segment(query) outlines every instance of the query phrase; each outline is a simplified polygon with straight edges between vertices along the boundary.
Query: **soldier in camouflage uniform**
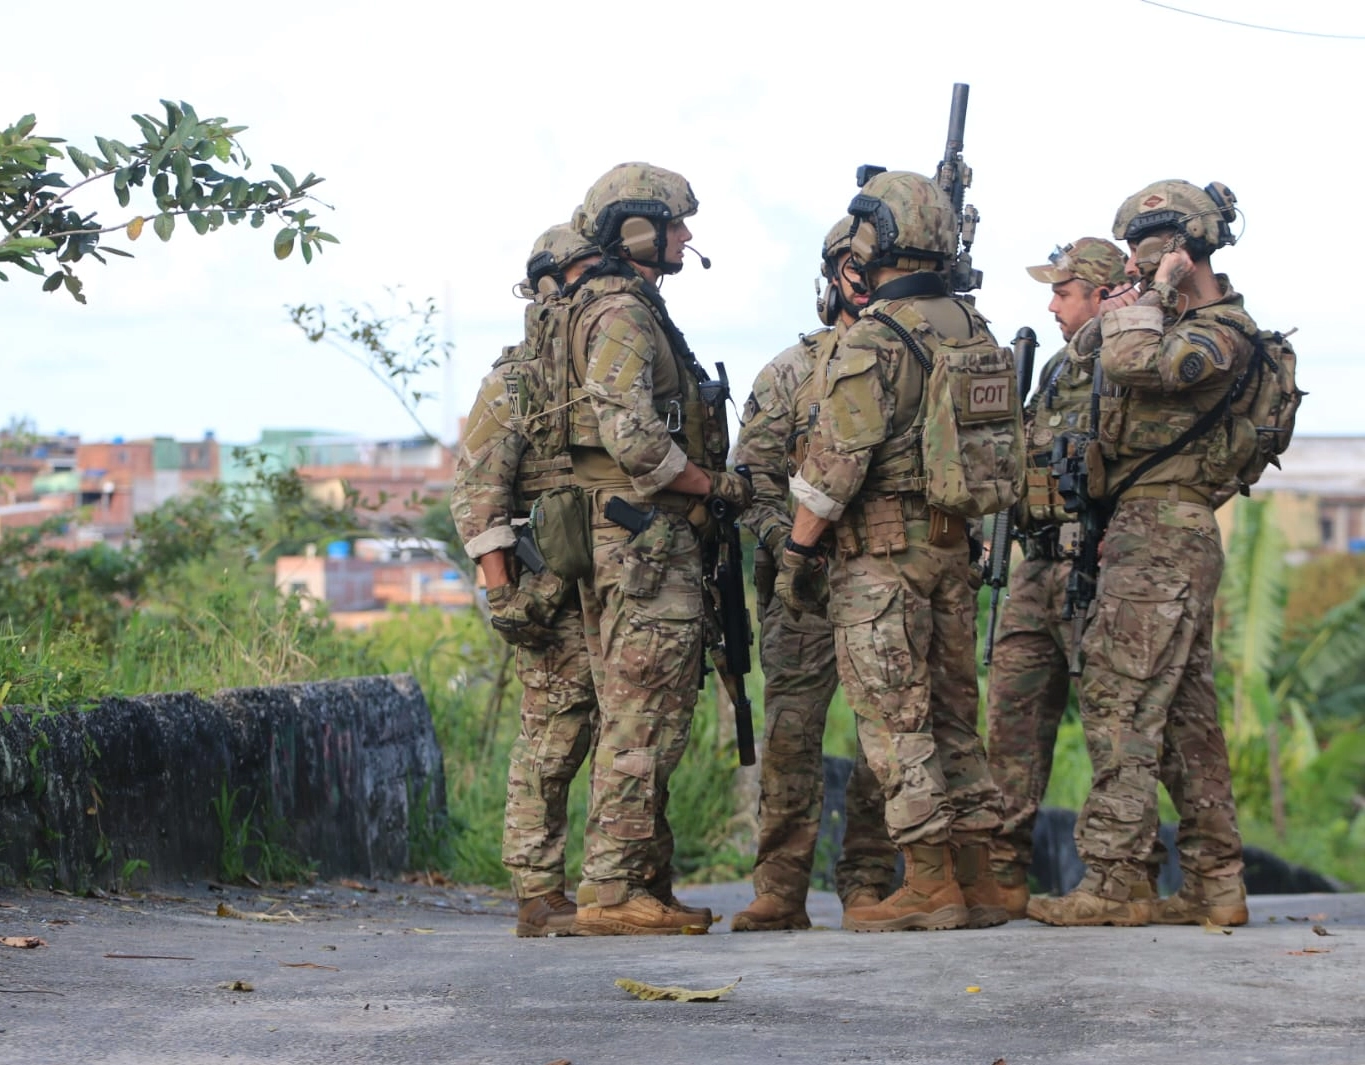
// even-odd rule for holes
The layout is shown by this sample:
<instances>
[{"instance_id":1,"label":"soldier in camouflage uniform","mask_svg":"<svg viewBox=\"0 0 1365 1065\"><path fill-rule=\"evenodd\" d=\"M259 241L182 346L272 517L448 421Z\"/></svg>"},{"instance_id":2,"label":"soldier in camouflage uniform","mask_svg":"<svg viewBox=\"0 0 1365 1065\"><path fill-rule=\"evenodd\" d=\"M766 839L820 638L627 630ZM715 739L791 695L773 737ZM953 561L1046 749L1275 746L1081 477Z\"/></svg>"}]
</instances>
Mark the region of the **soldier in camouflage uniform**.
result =
<instances>
[{"instance_id":1,"label":"soldier in camouflage uniform","mask_svg":"<svg viewBox=\"0 0 1365 1065\"><path fill-rule=\"evenodd\" d=\"M599 698L600 732L595 754L576 931L579 935L662 934L707 930L711 914L682 906L672 892L672 837L666 814L669 780L686 747L701 674L703 645L701 532L707 524L705 501L714 496L741 511L753 496L748 480L724 469L728 446L723 405L703 402L705 373L670 319L656 288L660 277L679 271L696 199L684 177L648 164L632 163L613 168L588 190L576 224L605 257L581 282L570 339L573 373L571 447L575 480L583 489L591 532L591 573L580 585L588 644ZM613 497L633 508L644 528L634 533L606 516Z\"/></svg>"},{"instance_id":2,"label":"soldier in camouflage uniform","mask_svg":"<svg viewBox=\"0 0 1365 1065\"><path fill-rule=\"evenodd\" d=\"M1024 561L1010 570L1009 595L1002 612L989 677L987 710L989 766L1004 803L1004 823L992 846L992 858L1011 919L1024 917L1029 897L1027 874L1032 860L1034 823L1049 779L1057 731L1067 705L1074 626L1062 616L1079 530L1075 516L1065 513L1055 478L1048 470L1055 438L1064 433L1086 436L1090 431L1093 365L1099 342L1098 328L1082 329L1098 315L1101 301L1128 284L1124 271L1125 253L1106 240L1086 236L1052 253L1050 264L1026 268L1031 277L1052 287L1049 307L1067 344L1044 367L1025 413L1028 495L1016 507L1016 527L1024 532Z\"/></svg>"},{"instance_id":3,"label":"soldier in camouflage uniform","mask_svg":"<svg viewBox=\"0 0 1365 1065\"><path fill-rule=\"evenodd\" d=\"M509 380L520 383L545 353L535 349L540 318L563 311L563 289L597 259L595 248L568 225L553 226L534 244L522 293L533 300L527 311L526 340L504 352L482 383L457 454L451 513L467 552L483 569L493 626L516 650L516 672L522 683L521 728L511 750L503 838L503 858L519 902L517 936L568 934L575 918L575 906L565 895L565 850L569 785L589 751L596 718L596 698L576 587L548 572L538 575L524 569L514 581L515 520L525 517L533 500L546 489L573 479L568 454L540 458L531 450L509 393Z\"/></svg>"},{"instance_id":4,"label":"soldier in camouflage uniform","mask_svg":"<svg viewBox=\"0 0 1365 1065\"><path fill-rule=\"evenodd\" d=\"M1106 533L1097 599L1083 641L1082 709L1095 771L1090 794L1076 824L1077 845L1088 870L1077 890L1059 899L1031 899L1028 916L1056 925L1176 923L1245 923L1243 865L1226 752L1212 679L1213 603L1224 560L1213 509L1255 445L1255 434L1234 434L1224 403L1251 360L1256 328L1226 276L1213 273L1212 251L1232 241L1233 198L1225 186L1162 180L1137 192L1119 207L1113 236L1129 243L1128 275L1145 289L1137 303L1102 315L1100 438L1108 500L1114 508ZM1147 873L1158 827L1156 788L1165 735L1166 754L1180 763L1167 780L1182 816L1180 845L1186 880L1178 896L1156 902Z\"/></svg>"},{"instance_id":5,"label":"soldier in camouflage uniform","mask_svg":"<svg viewBox=\"0 0 1365 1065\"><path fill-rule=\"evenodd\" d=\"M795 616L772 594L776 560L781 558L791 526L788 496L789 473L799 469L811 429L808 411L820 401L818 386L837 339L845 333L867 301L866 289L846 270L855 219L846 215L827 233L822 250L822 273L828 283L816 307L822 321L833 326L803 336L760 371L745 409L735 459L751 468L755 487L755 501L744 521L759 541L755 549L755 579L762 622L760 653L765 680L758 853L752 877L757 898L731 920L735 932L810 928L806 905L823 803L823 738L829 705L838 684L832 627L827 619L813 614ZM844 848L836 868L836 888L846 908L877 903L890 890L897 854L887 835L881 792L860 748L846 792Z\"/></svg>"},{"instance_id":6,"label":"soldier in camouflage uniform","mask_svg":"<svg viewBox=\"0 0 1365 1065\"><path fill-rule=\"evenodd\" d=\"M1000 803L977 731L978 693L975 665L975 605L966 521L927 507L922 442L927 376L905 337L916 331L915 351L982 336L998 352L984 320L969 303L949 297L943 269L957 249L957 215L945 194L927 178L906 172L886 172L871 178L849 209L860 220L852 244L853 260L867 278L872 300L838 344L829 367L811 450L790 488L798 504L775 589L788 608L801 613L827 609L834 626L838 673L857 717L860 740L885 797L888 831L906 859L905 882L879 904L849 909L842 924L852 930L942 929L1003 923L1007 919L990 866L987 841L1000 826ZM826 582L821 538L833 526L836 546Z\"/></svg>"}]
</instances>

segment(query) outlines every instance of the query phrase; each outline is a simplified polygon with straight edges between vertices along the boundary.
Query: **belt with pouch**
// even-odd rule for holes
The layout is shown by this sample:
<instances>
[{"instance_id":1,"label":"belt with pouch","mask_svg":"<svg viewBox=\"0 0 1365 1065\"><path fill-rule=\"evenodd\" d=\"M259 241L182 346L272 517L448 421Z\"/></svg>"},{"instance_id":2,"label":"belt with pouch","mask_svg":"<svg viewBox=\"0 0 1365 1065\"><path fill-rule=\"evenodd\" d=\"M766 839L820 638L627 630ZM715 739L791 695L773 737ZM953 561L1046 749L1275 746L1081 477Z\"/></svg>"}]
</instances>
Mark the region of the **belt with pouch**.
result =
<instances>
[{"instance_id":1,"label":"belt with pouch","mask_svg":"<svg viewBox=\"0 0 1365 1065\"><path fill-rule=\"evenodd\" d=\"M1140 499L1153 499L1176 503L1190 503L1211 507L1209 495L1203 491L1175 483L1139 485L1123 491L1120 501Z\"/></svg>"}]
</instances>

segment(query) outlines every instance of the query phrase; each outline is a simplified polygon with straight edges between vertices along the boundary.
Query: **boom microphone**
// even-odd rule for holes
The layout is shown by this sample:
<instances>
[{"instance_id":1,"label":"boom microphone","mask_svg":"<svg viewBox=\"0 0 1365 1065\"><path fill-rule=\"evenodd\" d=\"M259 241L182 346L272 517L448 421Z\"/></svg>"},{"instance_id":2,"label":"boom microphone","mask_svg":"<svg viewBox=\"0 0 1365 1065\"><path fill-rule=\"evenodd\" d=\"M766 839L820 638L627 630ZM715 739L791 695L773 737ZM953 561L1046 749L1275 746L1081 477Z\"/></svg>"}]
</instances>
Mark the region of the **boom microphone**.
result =
<instances>
[{"instance_id":1,"label":"boom microphone","mask_svg":"<svg viewBox=\"0 0 1365 1065\"><path fill-rule=\"evenodd\" d=\"M684 245L685 250L690 251L699 258L703 269L709 270L711 267L711 260L702 254L689 244Z\"/></svg>"}]
</instances>

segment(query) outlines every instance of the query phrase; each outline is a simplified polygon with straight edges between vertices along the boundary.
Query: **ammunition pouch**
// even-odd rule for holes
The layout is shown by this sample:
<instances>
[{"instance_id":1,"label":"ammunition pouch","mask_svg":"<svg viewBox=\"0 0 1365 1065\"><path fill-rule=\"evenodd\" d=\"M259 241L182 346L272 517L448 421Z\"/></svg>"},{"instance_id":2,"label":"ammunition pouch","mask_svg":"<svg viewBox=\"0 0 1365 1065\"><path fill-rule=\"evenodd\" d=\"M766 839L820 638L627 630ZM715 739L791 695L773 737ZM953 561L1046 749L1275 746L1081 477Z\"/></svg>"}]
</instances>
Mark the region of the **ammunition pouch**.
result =
<instances>
[{"instance_id":1,"label":"ammunition pouch","mask_svg":"<svg viewBox=\"0 0 1365 1065\"><path fill-rule=\"evenodd\" d=\"M912 540L908 526L911 521L929 521L928 543L941 547L967 543L967 528L965 520L930 507L921 495L890 494L860 498L849 507L835 529L835 545L838 556L845 559L866 555L883 557L907 550Z\"/></svg>"}]
</instances>

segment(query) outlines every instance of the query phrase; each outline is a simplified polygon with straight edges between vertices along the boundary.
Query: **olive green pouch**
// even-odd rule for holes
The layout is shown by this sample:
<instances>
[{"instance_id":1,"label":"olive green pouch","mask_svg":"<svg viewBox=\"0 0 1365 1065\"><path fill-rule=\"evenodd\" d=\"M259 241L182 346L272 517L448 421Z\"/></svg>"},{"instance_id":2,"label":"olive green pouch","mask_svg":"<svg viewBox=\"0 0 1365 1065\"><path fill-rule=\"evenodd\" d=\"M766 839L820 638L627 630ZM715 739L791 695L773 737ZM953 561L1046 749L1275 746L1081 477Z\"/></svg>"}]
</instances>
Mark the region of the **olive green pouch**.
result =
<instances>
[{"instance_id":1,"label":"olive green pouch","mask_svg":"<svg viewBox=\"0 0 1365 1065\"><path fill-rule=\"evenodd\" d=\"M566 581L586 580L593 573L593 548L590 524L591 518L589 499L578 485L567 485L551 489L541 494L532 506L530 524L536 546L549 568Z\"/></svg>"}]
</instances>

